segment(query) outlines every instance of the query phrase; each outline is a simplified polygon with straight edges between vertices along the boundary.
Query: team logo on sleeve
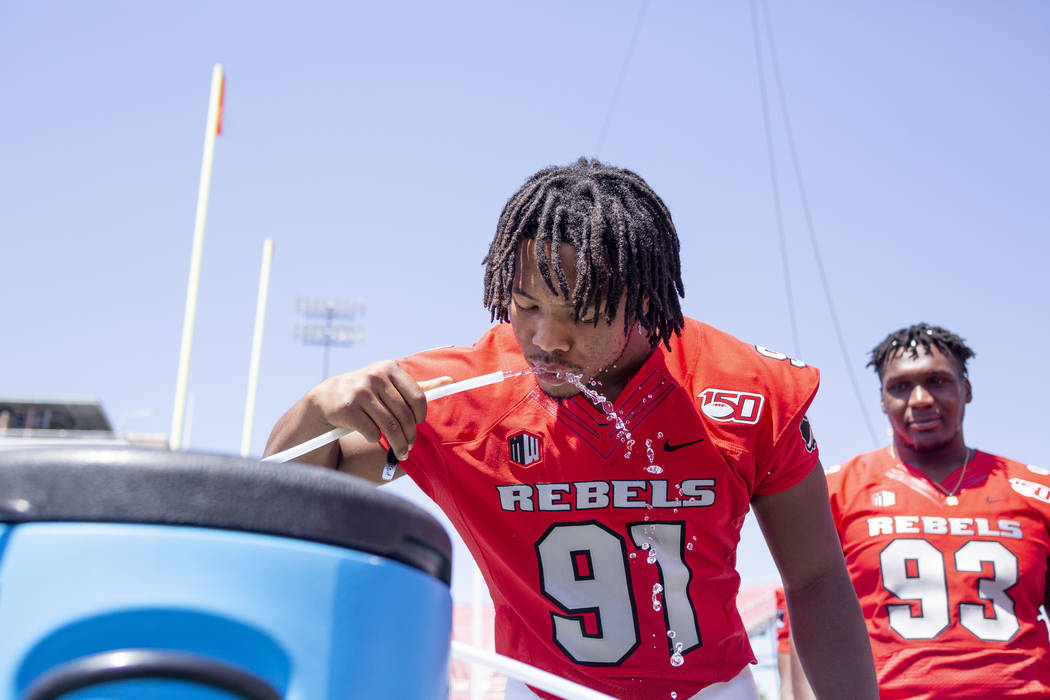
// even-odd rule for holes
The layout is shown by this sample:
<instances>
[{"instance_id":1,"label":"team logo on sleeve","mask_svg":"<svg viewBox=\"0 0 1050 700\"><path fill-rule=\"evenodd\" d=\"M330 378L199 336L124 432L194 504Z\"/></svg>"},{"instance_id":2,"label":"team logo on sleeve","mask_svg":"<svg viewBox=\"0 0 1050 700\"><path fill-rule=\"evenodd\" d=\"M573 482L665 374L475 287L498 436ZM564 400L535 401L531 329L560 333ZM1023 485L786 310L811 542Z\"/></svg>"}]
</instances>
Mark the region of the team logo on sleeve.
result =
<instances>
[{"instance_id":1,"label":"team logo on sleeve","mask_svg":"<svg viewBox=\"0 0 1050 700\"><path fill-rule=\"evenodd\" d=\"M542 461L542 442L541 438L526 431L522 431L508 438L510 461L523 467L529 467Z\"/></svg>"},{"instance_id":2,"label":"team logo on sleeve","mask_svg":"<svg viewBox=\"0 0 1050 700\"><path fill-rule=\"evenodd\" d=\"M1028 481L1017 477L1012 477L1009 483L1014 490L1024 496L1037 499L1044 502L1050 503L1050 487L1040 484Z\"/></svg>"},{"instance_id":3,"label":"team logo on sleeve","mask_svg":"<svg viewBox=\"0 0 1050 700\"><path fill-rule=\"evenodd\" d=\"M708 388L696 396L702 399L701 411L708 417L719 422L733 422L747 424L754 424L758 422L765 397L759 394L729 390Z\"/></svg>"},{"instance_id":4,"label":"team logo on sleeve","mask_svg":"<svg viewBox=\"0 0 1050 700\"><path fill-rule=\"evenodd\" d=\"M793 366L799 368L804 368L808 365L804 361L792 358L784 354L756 344L754 347L759 354L771 359L783 361L787 361Z\"/></svg>"},{"instance_id":5,"label":"team logo on sleeve","mask_svg":"<svg viewBox=\"0 0 1050 700\"><path fill-rule=\"evenodd\" d=\"M800 424L800 432L805 448L808 452L812 452L816 448L817 444L812 428L807 416L804 416Z\"/></svg>"}]
</instances>

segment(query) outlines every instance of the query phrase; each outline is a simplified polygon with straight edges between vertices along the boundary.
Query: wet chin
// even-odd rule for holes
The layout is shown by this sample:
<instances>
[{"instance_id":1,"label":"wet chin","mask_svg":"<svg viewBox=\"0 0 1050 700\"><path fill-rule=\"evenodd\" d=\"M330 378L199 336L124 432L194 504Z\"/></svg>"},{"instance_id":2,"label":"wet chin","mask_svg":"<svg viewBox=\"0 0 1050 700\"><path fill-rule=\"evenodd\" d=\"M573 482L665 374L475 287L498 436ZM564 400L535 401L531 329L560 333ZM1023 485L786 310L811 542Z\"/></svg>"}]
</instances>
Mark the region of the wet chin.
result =
<instances>
[{"instance_id":1,"label":"wet chin","mask_svg":"<svg viewBox=\"0 0 1050 700\"><path fill-rule=\"evenodd\" d=\"M539 385L542 391L552 398L559 399L569 398L578 394L579 390L571 384L567 383L550 384L541 382Z\"/></svg>"}]
</instances>

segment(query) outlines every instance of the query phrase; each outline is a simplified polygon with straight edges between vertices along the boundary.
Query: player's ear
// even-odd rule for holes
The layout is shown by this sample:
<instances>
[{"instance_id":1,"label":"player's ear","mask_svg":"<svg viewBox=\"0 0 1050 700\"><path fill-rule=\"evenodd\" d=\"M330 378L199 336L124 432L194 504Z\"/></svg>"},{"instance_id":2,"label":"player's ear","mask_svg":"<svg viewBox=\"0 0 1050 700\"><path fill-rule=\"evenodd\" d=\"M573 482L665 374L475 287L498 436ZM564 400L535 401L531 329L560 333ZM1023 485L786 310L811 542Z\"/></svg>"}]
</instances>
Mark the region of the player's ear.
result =
<instances>
[{"instance_id":1,"label":"player's ear","mask_svg":"<svg viewBox=\"0 0 1050 700\"><path fill-rule=\"evenodd\" d=\"M964 379L965 393L965 403L970 403L973 398L972 386L968 378Z\"/></svg>"}]
</instances>

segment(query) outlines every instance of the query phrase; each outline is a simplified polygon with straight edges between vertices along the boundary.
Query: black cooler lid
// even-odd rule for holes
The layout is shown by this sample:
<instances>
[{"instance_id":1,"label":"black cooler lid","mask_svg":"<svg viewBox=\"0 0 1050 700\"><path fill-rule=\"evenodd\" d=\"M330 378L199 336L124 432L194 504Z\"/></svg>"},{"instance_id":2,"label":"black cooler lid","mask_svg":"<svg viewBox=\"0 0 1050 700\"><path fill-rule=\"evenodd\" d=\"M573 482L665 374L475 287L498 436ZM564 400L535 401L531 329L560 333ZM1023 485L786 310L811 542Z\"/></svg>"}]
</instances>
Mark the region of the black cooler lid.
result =
<instances>
[{"instance_id":1,"label":"black cooler lid","mask_svg":"<svg viewBox=\"0 0 1050 700\"><path fill-rule=\"evenodd\" d=\"M220 455L125 447L43 447L0 451L0 522L18 523L42 521L128 523L191 526L267 534L329 544L389 558L421 570L448 584L451 570L451 543L442 525L426 511L399 497L379 490L365 480L320 467L290 463L278 464Z\"/></svg>"}]
</instances>

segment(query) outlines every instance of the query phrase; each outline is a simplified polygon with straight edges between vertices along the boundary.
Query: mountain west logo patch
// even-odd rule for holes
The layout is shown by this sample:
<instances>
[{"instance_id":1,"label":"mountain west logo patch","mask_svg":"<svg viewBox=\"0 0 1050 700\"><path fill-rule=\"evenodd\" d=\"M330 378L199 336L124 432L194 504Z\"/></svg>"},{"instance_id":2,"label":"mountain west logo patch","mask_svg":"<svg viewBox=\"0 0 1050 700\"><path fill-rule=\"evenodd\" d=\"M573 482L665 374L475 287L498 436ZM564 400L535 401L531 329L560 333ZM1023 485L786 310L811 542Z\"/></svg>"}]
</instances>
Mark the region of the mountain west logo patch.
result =
<instances>
[{"instance_id":1,"label":"mountain west logo patch","mask_svg":"<svg viewBox=\"0 0 1050 700\"><path fill-rule=\"evenodd\" d=\"M708 417L719 422L734 422L748 424L754 424L758 422L765 397L759 394L721 389L707 388L696 396L702 399L701 411Z\"/></svg>"},{"instance_id":2,"label":"mountain west logo patch","mask_svg":"<svg viewBox=\"0 0 1050 700\"><path fill-rule=\"evenodd\" d=\"M817 445L816 439L809 421L808 416L804 416L800 424L800 432L805 448L809 452L813 452Z\"/></svg>"},{"instance_id":3,"label":"mountain west logo patch","mask_svg":"<svg viewBox=\"0 0 1050 700\"><path fill-rule=\"evenodd\" d=\"M510 461L522 467L529 467L542 461L542 442L541 438L526 431L522 431L508 438Z\"/></svg>"}]
</instances>

